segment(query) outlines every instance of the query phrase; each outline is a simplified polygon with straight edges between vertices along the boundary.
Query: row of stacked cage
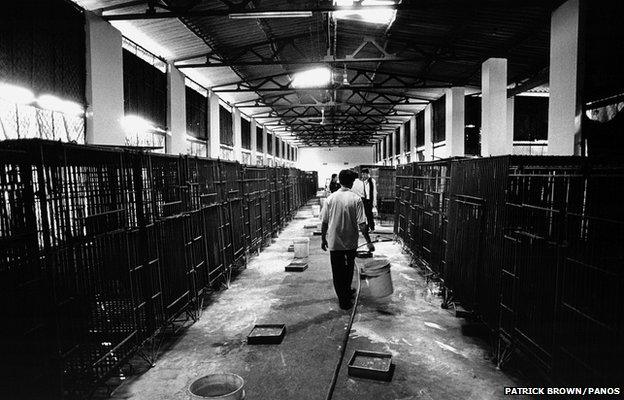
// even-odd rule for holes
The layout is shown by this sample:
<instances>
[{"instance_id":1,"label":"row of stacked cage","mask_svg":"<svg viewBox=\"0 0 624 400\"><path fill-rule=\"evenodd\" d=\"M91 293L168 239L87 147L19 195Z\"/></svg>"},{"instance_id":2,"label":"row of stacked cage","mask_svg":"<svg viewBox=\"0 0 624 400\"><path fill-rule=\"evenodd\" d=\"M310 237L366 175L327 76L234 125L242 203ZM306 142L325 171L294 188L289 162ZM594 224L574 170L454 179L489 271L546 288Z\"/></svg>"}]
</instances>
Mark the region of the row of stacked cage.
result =
<instances>
[{"instance_id":1,"label":"row of stacked cage","mask_svg":"<svg viewBox=\"0 0 624 400\"><path fill-rule=\"evenodd\" d=\"M459 159L414 163L398 167L395 233L409 251L443 281L447 291L445 302L459 302L482 320L494 334L498 362L501 366L514 354L520 352L556 383L611 384L624 381L624 371L619 364L624 352L624 300L621 289L624 284L624 213L621 208L624 203L624 165L621 161L549 156L502 156L476 159Z\"/></svg>"},{"instance_id":2,"label":"row of stacked cage","mask_svg":"<svg viewBox=\"0 0 624 400\"><path fill-rule=\"evenodd\" d=\"M232 272L245 265L250 251L258 251L276 235L288 216L311 197L316 189L306 172L267 167L250 167L235 163L190 156L171 156L125 149L85 146L38 140L0 141L0 312L3 322L0 332L3 381L9 385L0 389L7 398L37 399L87 398L90 391L125 365L132 356L139 355L153 364L156 354L158 337L198 319L205 297L212 291L228 285Z\"/></svg>"}]
</instances>

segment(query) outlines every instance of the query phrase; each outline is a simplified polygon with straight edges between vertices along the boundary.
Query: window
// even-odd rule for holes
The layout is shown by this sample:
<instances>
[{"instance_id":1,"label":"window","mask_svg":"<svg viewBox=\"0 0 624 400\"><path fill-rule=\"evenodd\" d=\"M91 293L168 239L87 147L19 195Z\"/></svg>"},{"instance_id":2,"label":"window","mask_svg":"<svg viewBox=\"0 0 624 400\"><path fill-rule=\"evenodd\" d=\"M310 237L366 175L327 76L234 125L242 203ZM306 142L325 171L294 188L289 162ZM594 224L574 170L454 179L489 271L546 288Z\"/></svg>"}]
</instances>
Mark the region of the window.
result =
<instances>
[{"instance_id":1,"label":"window","mask_svg":"<svg viewBox=\"0 0 624 400\"><path fill-rule=\"evenodd\" d=\"M404 125L404 144L405 152L409 152L411 149L411 120L408 120Z\"/></svg>"},{"instance_id":2,"label":"window","mask_svg":"<svg viewBox=\"0 0 624 400\"><path fill-rule=\"evenodd\" d=\"M227 146L221 146L220 149L220 158L226 160L233 160L233 149Z\"/></svg>"},{"instance_id":3,"label":"window","mask_svg":"<svg viewBox=\"0 0 624 400\"><path fill-rule=\"evenodd\" d=\"M548 107L549 99L545 97L516 96L514 103L514 140L519 141L527 141L546 140L548 131Z\"/></svg>"},{"instance_id":4,"label":"window","mask_svg":"<svg viewBox=\"0 0 624 400\"><path fill-rule=\"evenodd\" d=\"M396 128L395 132L394 133L395 138L394 143L395 147L394 148L394 155L396 155L400 154L400 139L401 141L400 134L400 128Z\"/></svg>"},{"instance_id":5,"label":"window","mask_svg":"<svg viewBox=\"0 0 624 400\"><path fill-rule=\"evenodd\" d=\"M420 147L424 146L425 142L425 114L424 110L423 110L416 115L416 147Z\"/></svg>"},{"instance_id":6,"label":"window","mask_svg":"<svg viewBox=\"0 0 624 400\"><path fill-rule=\"evenodd\" d=\"M220 131L220 143L229 146L233 146L233 137L232 116L231 111L227 109L223 106L219 105Z\"/></svg>"},{"instance_id":7,"label":"window","mask_svg":"<svg viewBox=\"0 0 624 400\"><path fill-rule=\"evenodd\" d=\"M272 155L273 153L273 134L269 132L267 132L267 150L268 154Z\"/></svg>"},{"instance_id":8,"label":"window","mask_svg":"<svg viewBox=\"0 0 624 400\"><path fill-rule=\"evenodd\" d=\"M195 155L203 157L207 157L207 146L205 141L200 140L193 138L189 136L187 139L187 154Z\"/></svg>"},{"instance_id":9,"label":"window","mask_svg":"<svg viewBox=\"0 0 624 400\"><path fill-rule=\"evenodd\" d=\"M437 143L441 142L445 140L445 121L446 117L445 112L445 95L433 102L432 110L433 108L433 139L433 143Z\"/></svg>"},{"instance_id":10,"label":"window","mask_svg":"<svg viewBox=\"0 0 624 400\"><path fill-rule=\"evenodd\" d=\"M20 13L11 14L11 8L3 10L5 17L0 17L0 82L30 90L37 98L47 93L85 108L85 88L86 84L84 16L73 4L66 2L19 2ZM16 104L9 100L0 100L0 139L39 138L84 143L85 137L84 115L72 115L43 109L36 105Z\"/></svg>"},{"instance_id":11,"label":"window","mask_svg":"<svg viewBox=\"0 0 624 400\"><path fill-rule=\"evenodd\" d=\"M467 96L465 99L465 154L470 155L480 155L481 153L480 139L481 123L481 98L474 96Z\"/></svg>"},{"instance_id":12,"label":"window","mask_svg":"<svg viewBox=\"0 0 624 400\"><path fill-rule=\"evenodd\" d=\"M167 124L166 117L167 109L166 105L167 101L167 84L166 73L161 71L155 66L150 64L128 50L124 48L123 53L123 75L124 97L124 107L125 115L135 115L143 118L149 121L156 127L162 129L166 128Z\"/></svg>"},{"instance_id":13,"label":"window","mask_svg":"<svg viewBox=\"0 0 624 400\"><path fill-rule=\"evenodd\" d=\"M246 120L246 119L241 117L241 147L244 149L251 150L251 126L250 121Z\"/></svg>"},{"instance_id":14,"label":"window","mask_svg":"<svg viewBox=\"0 0 624 400\"><path fill-rule=\"evenodd\" d=\"M256 126L256 151L261 152L263 152L263 128L258 126Z\"/></svg>"},{"instance_id":15,"label":"window","mask_svg":"<svg viewBox=\"0 0 624 400\"><path fill-rule=\"evenodd\" d=\"M201 139L207 139L208 135L207 112L207 98L187 85L185 89L186 95L186 122L187 134L190 136Z\"/></svg>"},{"instance_id":16,"label":"window","mask_svg":"<svg viewBox=\"0 0 624 400\"><path fill-rule=\"evenodd\" d=\"M278 158L282 157L281 156L282 147L281 144L281 140L278 136L276 139L276 147L275 156Z\"/></svg>"}]
</instances>

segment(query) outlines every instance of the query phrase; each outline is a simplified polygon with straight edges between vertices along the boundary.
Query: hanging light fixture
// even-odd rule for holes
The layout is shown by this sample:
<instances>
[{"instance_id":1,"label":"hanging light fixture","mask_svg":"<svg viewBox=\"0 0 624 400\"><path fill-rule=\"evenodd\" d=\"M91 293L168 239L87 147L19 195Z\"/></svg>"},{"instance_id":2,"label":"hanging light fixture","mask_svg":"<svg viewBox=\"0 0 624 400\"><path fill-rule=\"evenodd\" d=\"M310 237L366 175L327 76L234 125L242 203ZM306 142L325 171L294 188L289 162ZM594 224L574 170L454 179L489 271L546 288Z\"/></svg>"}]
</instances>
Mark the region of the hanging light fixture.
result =
<instances>
[{"instance_id":1,"label":"hanging light fixture","mask_svg":"<svg viewBox=\"0 0 624 400\"><path fill-rule=\"evenodd\" d=\"M278 11L274 12L245 12L228 14L230 19L254 19L261 18L265 19L284 18L308 18L313 16L312 11Z\"/></svg>"},{"instance_id":2,"label":"hanging light fixture","mask_svg":"<svg viewBox=\"0 0 624 400\"><path fill-rule=\"evenodd\" d=\"M304 88L322 86L327 86L331 83L332 79L332 74L330 69L326 67L320 67L300 72L295 74L291 84L295 88Z\"/></svg>"}]
</instances>

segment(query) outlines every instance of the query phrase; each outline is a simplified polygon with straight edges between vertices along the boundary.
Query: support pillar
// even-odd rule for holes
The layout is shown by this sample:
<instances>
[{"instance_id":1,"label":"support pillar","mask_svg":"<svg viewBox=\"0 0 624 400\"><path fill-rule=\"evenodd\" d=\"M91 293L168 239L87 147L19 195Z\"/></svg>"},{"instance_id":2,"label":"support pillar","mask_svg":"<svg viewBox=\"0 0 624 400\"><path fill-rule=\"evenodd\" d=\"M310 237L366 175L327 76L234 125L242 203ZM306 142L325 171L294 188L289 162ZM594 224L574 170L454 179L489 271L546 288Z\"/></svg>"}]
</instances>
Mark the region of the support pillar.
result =
<instances>
[{"instance_id":1,"label":"support pillar","mask_svg":"<svg viewBox=\"0 0 624 400\"><path fill-rule=\"evenodd\" d=\"M124 112L123 74L122 53L122 37L121 33L101 18L92 13L86 12L86 99L88 106L86 113L86 135L85 139L87 144L125 145L125 133L121 124Z\"/></svg>"},{"instance_id":2,"label":"support pillar","mask_svg":"<svg viewBox=\"0 0 624 400\"><path fill-rule=\"evenodd\" d=\"M219 101L219 97L214 93L210 90L208 98L209 127L209 157L216 159L220 157L220 120Z\"/></svg>"},{"instance_id":3,"label":"support pillar","mask_svg":"<svg viewBox=\"0 0 624 400\"><path fill-rule=\"evenodd\" d=\"M268 165L268 128L264 125L263 130L262 140L263 158L263 165Z\"/></svg>"},{"instance_id":4,"label":"support pillar","mask_svg":"<svg viewBox=\"0 0 624 400\"><path fill-rule=\"evenodd\" d=\"M433 143L433 109L432 104L428 104L425 109L424 113L424 161L430 161L434 160Z\"/></svg>"},{"instance_id":5,"label":"support pillar","mask_svg":"<svg viewBox=\"0 0 624 400\"><path fill-rule=\"evenodd\" d=\"M257 163L257 139L256 130L257 124L255 119L251 117L250 121L251 147L251 156L250 164L252 165L256 165Z\"/></svg>"},{"instance_id":6,"label":"support pillar","mask_svg":"<svg viewBox=\"0 0 624 400\"><path fill-rule=\"evenodd\" d=\"M580 52L582 41L581 18L581 0L569 0L553 12L551 18L549 85L548 150L548 155L565 155L580 154L582 103L581 97L583 69L582 58Z\"/></svg>"},{"instance_id":7,"label":"support pillar","mask_svg":"<svg viewBox=\"0 0 624 400\"><path fill-rule=\"evenodd\" d=\"M410 141L411 147L408 151L412 152L411 153L411 160L413 161L417 161L417 140L416 135L417 131L416 122L416 117L415 115L411 117L410 118L410 131L409 133L410 137Z\"/></svg>"},{"instance_id":8,"label":"support pillar","mask_svg":"<svg viewBox=\"0 0 624 400\"><path fill-rule=\"evenodd\" d=\"M481 152L483 156L511 154L512 152L513 138L509 136L507 125L507 60L503 58L491 58L482 63L482 119Z\"/></svg>"},{"instance_id":9,"label":"support pillar","mask_svg":"<svg viewBox=\"0 0 624 400\"><path fill-rule=\"evenodd\" d=\"M456 156L463 156L465 153L464 147L465 141L465 87L453 87L445 90L445 116L446 138L447 156L451 157Z\"/></svg>"},{"instance_id":10,"label":"support pillar","mask_svg":"<svg viewBox=\"0 0 624 400\"><path fill-rule=\"evenodd\" d=\"M275 132L272 132L272 148L271 154L273 161L274 165L276 165L276 152L277 140L277 136Z\"/></svg>"},{"instance_id":11,"label":"support pillar","mask_svg":"<svg viewBox=\"0 0 624 400\"><path fill-rule=\"evenodd\" d=\"M187 151L186 134L186 97L184 76L179 70L174 67L173 63L169 63L167 77L167 122L168 130L166 138L166 150L168 154L185 154Z\"/></svg>"},{"instance_id":12,"label":"support pillar","mask_svg":"<svg viewBox=\"0 0 624 400\"><path fill-rule=\"evenodd\" d=\"M405 155L406 150L405 147L405 124L401 124L399 128L399 133L398 138L400 142L399 143L399 159L401 160L401 164L406 162Z\"/></svg>"},{"instance_id":13,"label":"support pillar","mask_svg":"<svg viewBox=\"0 0 624 400\"><path fill-rule=\"evenodd\" d=\"M387 135L386 134L385 141L386 157L384 160L384 165L389 165L393 164L390 162L391 157L390 140L390 135L394 134L395 133L391 133Z\"/></svg>"},{"instance_id":14,"label":"support pillar","mask_svg":"<svg viewBox=\"0 0 624 400\"><path fill-rule=\"evenodd\" d=\"M234 161L242 162L242 147L241 124L241 116L239 108L232 107L232 119L233 141L233 151Z\"/></svg>"}]
</instances>

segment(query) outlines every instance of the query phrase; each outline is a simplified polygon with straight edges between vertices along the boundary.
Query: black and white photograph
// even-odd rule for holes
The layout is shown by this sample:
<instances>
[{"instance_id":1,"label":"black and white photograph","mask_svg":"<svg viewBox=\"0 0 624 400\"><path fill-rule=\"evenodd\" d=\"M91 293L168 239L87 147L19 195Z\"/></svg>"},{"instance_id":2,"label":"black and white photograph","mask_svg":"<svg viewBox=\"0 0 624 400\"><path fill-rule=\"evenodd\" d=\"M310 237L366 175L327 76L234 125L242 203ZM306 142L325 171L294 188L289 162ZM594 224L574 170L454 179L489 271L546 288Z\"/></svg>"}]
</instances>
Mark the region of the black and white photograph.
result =
<instances>
[{"instance_id":1,"label":"black and white photograph","mask_svg":"<svg viewBox=\"0 0 624 400\"><path fill-rule=\"evenodd\" d=\"M449 400L624 399L624 0L4 0L0 6L0 400Z\"/></svg>"}]
</instances>

